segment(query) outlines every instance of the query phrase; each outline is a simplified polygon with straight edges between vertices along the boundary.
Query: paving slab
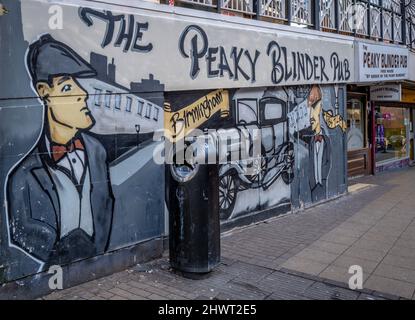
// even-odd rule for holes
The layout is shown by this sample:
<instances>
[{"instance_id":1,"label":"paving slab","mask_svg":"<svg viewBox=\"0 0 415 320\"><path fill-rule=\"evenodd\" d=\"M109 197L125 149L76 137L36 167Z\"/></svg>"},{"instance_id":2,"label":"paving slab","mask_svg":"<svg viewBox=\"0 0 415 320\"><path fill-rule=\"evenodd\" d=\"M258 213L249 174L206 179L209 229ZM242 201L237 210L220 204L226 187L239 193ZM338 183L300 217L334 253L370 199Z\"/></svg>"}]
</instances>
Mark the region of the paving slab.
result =
<instances>
[{"instance_id":1,"label":"paving slab","mask_svg":"<svg viewBox=\"0 0 415 320\"><path fill-rule=\"evenodd\" d=\"M371 184L366 188L355 187L353 192L337 199L296 213L273 218L248 226L230 230L223 234L221 239L222 263L206 279L194 280L184 278L170 269L167 254L161 259L133 267L121 272L76 287L54 292L42 299L224 299L358 299L365 300L414 298L415 283L415 200L412 190L415 179L415 168L409 168L353 180L351 184ZM354 265L361 266L363 271L363 290L348 289L349 268Z\"/></svg>"}]
</instances>

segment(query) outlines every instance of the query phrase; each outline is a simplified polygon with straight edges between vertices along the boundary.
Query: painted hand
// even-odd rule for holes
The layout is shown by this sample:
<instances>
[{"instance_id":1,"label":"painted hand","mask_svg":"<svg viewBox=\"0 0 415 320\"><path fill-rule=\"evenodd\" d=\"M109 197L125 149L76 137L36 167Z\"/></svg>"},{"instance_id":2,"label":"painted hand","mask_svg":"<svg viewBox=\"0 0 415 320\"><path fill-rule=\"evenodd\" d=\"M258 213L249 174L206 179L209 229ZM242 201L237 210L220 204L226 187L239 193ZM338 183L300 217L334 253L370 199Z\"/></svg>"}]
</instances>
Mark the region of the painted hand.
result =
<instances>
[{"instance_id":1,"label":"painted hand","mask_svg":"<svg viewBox=\"0 0 415 320\"><path fill-rule=\"evenodd\" d=\"M8 13L8 11L4 6L4 5L0 3L0 16L4 15Z\"/></svg>"}]
</instances>

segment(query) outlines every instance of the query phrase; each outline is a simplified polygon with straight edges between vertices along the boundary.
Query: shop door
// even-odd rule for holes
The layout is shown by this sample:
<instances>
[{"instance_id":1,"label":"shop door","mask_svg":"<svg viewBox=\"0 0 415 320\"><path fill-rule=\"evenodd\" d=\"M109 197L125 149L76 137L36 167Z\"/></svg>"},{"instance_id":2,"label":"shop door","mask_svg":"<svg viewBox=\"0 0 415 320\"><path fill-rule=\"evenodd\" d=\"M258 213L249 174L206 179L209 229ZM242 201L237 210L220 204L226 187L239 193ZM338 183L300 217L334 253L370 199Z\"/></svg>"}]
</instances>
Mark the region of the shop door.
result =
<instances>
[{"instance_id":1,"label":"shop door","mask_svg":"<svg viewBox=\"0 0 415 320\"><path fill-rule=\"evenodd\" d=\"M372 172L371 163L371 154L368 142L368 133L367 118L368 114L367 109L367 98L365 94L356 94L348 93L347 108L347 139L348 173L348 177L353 177L370 174Z\"/></svg>"}]
</instances>

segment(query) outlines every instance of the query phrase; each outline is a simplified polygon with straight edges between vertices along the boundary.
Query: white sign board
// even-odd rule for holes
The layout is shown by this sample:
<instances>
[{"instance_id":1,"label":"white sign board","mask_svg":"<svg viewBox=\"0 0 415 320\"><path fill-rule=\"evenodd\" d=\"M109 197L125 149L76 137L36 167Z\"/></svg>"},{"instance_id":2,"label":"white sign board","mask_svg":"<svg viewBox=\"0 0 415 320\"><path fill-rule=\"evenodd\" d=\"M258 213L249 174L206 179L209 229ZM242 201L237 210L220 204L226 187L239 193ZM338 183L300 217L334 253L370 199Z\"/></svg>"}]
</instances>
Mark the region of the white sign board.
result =
<instances>
[{"instance_id":1,"label":"white sign board","mask_svg":"<svg viewBox=\"0 0 415 320\"><path fill-rule=\"evenodd\" d=\"M99 55L105 57L108 63L112 63L117 83L125 87L129 86L131 82L149 78L150 74L165 87L165 91L264 86L343 83L354 82L354 41L327 34L296 28L289 29L276 25L262 26L237 23L219 15L214 19L208 15L193 18L191 14L181 15L179 10L172 13L84 1L77 1L77 5L67 5L67 1L52 1L60 4L63 10L64 26L62 30L49 28L51 2L28 0L22 2L23 28L24 39L30 44L37 40L41 34L50 34L54 39L67 45L87 61L93 56Z\"/></svg>"},{"instance_id":2,"label":"white sign board","mask_svg":"<svg viewBox=\"0 0 415 320\"><path fill-rule=\"evenodd\" d=\"M411 51L409 53L409 60L408 64L409 70L409 80L411 81L415 81L415 53Z\"/></svg>"},{"instance_id":3,"label":"white sign board","mask_svg":"<svg viewBox=\"0 0 415 320\"><path fill-rule=\"evenodd\" d=\"M401 101L401 85L399 84L384 84L386 85L371 86L370 89L370 100L375 101Z\"/></svg>"},{"instance_id":4,"label":"white sign board","mask_svg":"<svg viewBox=\"0 0 415 320\"><path fill-rule=\"evenodd\" d=\"M395 46L389 46L384 44L380 45L374 44L370 44L362 42L358 42L357 49L357 58L356 58L358 70L358 82L366 82L385 81L402 80L408 78L408 58L409 52L407 48Z\"/></svg>"}]
</instances>

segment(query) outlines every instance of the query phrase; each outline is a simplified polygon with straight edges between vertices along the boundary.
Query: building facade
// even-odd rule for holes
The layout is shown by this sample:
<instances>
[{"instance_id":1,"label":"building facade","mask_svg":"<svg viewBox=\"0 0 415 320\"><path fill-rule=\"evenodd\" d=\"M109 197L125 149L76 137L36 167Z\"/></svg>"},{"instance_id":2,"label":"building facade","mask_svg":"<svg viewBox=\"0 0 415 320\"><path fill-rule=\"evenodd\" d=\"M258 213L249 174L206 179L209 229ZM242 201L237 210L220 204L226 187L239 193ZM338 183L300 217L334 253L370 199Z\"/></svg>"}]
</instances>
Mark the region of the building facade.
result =
<instances>
[{"instance_id":1,"label":"building facade","mask_svg":"<svg viewBox=\"0 0 415 320\"><path fill-rule=\"evenodd\" d=\"M395 166L408 165L413 158L413 99L411 79L413 25L404 3L389 1L268 1L183 1L164 4L141 1L86 1L0 0L6 10L0 17L0 88L0 181L2 185L0 227L0 297L29 297L48 292L49 269L57 265L63 267L65 288L162 255L168 230L169 205L165 195L171 191L165 176L166 163L155 160L169 139L201 132L209 139L227 138L227 147L254 149L254 139L260 148L256 158L241 161L231 158L218 164L219 212L223 229L307 207L347 193L348 176L374 173ZM385 95L379 86L387 83L391 92Z\"/></svg>"}]
</instances>

